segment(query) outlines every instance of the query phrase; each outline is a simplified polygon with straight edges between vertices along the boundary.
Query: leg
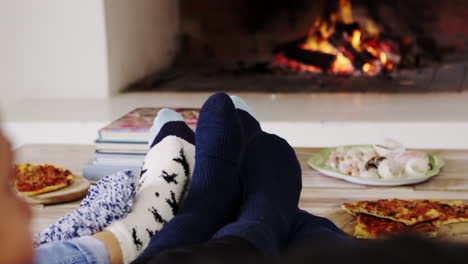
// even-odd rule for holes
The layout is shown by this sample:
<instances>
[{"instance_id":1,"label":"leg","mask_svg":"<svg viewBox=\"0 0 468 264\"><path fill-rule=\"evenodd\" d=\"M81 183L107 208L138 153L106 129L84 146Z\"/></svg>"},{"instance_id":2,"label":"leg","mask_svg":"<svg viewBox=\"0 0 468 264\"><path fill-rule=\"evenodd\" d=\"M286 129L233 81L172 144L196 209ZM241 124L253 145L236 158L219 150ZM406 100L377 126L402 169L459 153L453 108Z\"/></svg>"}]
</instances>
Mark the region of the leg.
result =
<instances>
[{"instance_id":1,"label":"leg","mask_svg":"<svg viewBox=\"0 0 468 264\"><path fill-rule=\"evenodd\" d=\"M188 247L169 250L163 252L148 262L158 264L170 264L174 263L181 264L204 264L217 263L234 264L241 263L245 264L254 263L258 263L265 260L261 252L248 241L239 237L229 236L211 240L205 243Z\"/></svg>"},{"instance_id":2,"label":"leg","mask_svg":"<svg viewBox=\"0 0 468 264\"><path fill-rule=\"evenodd\" d=\"M195 150L193 143L193 133L183 121L182 117L173 111L169 110L161 110L153 125L158 129L152 129L154 139L149 141L152 149L146 155L133 206L127 216L119 221L115 221L105 229L115 237L119 243L124 263L128 263L136 258L147 246L152 236L158 232L179 210L179 205L183 200L193 171Z\"/></svg>"},{"instance_id":3,"label":"leg","mask_svg":"<svg viewBox=\"0 0 468 264\"><path fill-rule=\"evenodd\" d=\"M242 171L242 184L244 188L244 198L239 218L234 222L224 227L215 234L213 238L219 238L225 236L237 236L248 240L265 254L272 256L278 256L280 250L286 243L297 208L301 187L301 170L293 149L288 145L286 141L274 135L262 132L253 138L247 147L243 158Z\"/></svg>"},{"instance_id":4,"label":"leg","mask_svg":"<svg viewBox=\"0 0 468 264\"><path fill-rule=\"evenodd\" d=\"M79 238L75 238L70 240L53 242L46 244L35 249L35 264L47 264L51 263L60 264L94 264L98 263L103 264L116 264L120 262L110 262L109 254L104 243L90 236L84 236Z\"/></svg>"},{"instance_id":5,"label":"leg","mask_svg":"<svg viewBox=\"0 0 468 264\"><path fill-rule=\"evenodd\" d=\"M154 174L160 172L151 172L167 165L168 169L178 163L184 171L179 176L183 178L175 185L182 186L168 196L161 194L164 199L170 197L174 204L182 198L180 193L185 193L189 182L189 178L193 170L194 156L194 133L185 123L179 114L169 109L162 109L156 118L151 129L151 135L148 142L151 148L145 158L142 170L142 175L138 177L129 171L121 172L105 177L92 186L78 209L66 215L50 226L35 236L35 244L40 245L54 241L60 241L93 234L102 230L112 222L124 218L132 206L136 190L148 178L153 178ZM172 153L173 160L165 163L159 159L167 149L174 150L178 147L178 153ZM157 144L172 135L172 139L167 139L163 147L152 148ZM175 175L169 174L167 180ZM157 204L156 207L165 206ZM162 188L166 190L171 188Z\"/></svg>"},{"instance_id":6,"label":"leg","mask_svg":"<svg viewBox=\"0 0 468 264\"><path fill-rule=\"evenodd\" d=\"M81 203L78 209L69 213L61 218L55 223L35 235L34 242L37 246L56 241L68 240L77 237L89 235L100 231L110 224L111 221L118 220L125 217L133 203L133 198L135 194L137 183L139 177L130 171L123 171L105 177L99 181L88 190L88 193Z\"/></svg>"},{"instance_id":7,"label":"leg","mask_svg":"<svg viewBox=\"0 0 468 264\"><path fill-rule=\"evenodd\" d=\"M298 210L295 216L294 222L292 226L286 249L289 250L296 248L313 241L329 241L338 244L346 245L354 242L352 238L347 235L334 224L333 222L326 218L313 215L303 210Z\"/></svg>"},{"instance_id":8,"label":"leg","mask_svg":"<svg viewBox=\"0 0 468 264\"><path fill-rule=\"evenodd\" d=\"M174 248L182 247L205 242L222 226L233 219L237 212L240 196L240 187L238 175L238 161L241 147L242 133L240 125L233 103L227 95L219 93L210 97L203 106L197 124L197 129L195 137L196 145L196 155L195 168L187 197L179 213L158 233L152 238L150 243L137 262L143 262L154 257L164 250Z\"/></svg>"}]
</instances>

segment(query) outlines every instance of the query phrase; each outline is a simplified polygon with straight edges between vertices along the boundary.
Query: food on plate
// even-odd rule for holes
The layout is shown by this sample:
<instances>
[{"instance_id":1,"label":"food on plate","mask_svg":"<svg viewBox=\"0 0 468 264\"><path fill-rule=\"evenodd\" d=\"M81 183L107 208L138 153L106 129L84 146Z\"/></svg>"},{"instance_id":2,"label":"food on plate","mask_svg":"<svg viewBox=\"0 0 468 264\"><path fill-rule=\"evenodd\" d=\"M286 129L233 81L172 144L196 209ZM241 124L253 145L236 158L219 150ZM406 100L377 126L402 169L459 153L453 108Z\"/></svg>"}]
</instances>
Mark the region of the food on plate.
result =
<instances>
[{"instance_id":1,"label":"food on plate","mask_svg":"<svg viewBox=\"0 0 468 264\"><path fill-rule=\"evenodd\" d=\"M356 216L357 223L355 229L354 236L358 238L377 238L392 235L406 233L414 233L429 237L433 237L437 236L439 230L439 226L453 223L468 222L468 204L460 200L451 201L429 200L419 200L409 201L397 199L390 199L388 200L362 201L351 203L343 203L342 208L349 213Z\"/></svg>"},{"instance_id":2,"label":"food on plate","mask_svg":"<svg viewBox=\"0 0 468 264\"><path fill-rule=\"evenodd\" d=\"M416 201L408 201L397 199L391 199L387 200L362 201L351 203L343 203L342 208L354 215L358 213L362 213L388 219L406 224L407 225L411 225L419 222L432 220L440 217L441 214L433 204Z\"/></svg>"},{"instance_id":3,"label":"food on plate","mask_svg":"<svg viewBox=\"0 0 468 264\"><path fill-rule=\"evenodd\" d=\"M346 175L368 179L398 180L405 179L414 179L426 177L433 168L431 161L431 156L424 152L418 151L408 151L399 143L393 140L387 139L384 145L379 145L344 146L331 150L325 163L325 169L334 170ZM440 163L438 169L443 166L443 162L439 159Z\"/></svg>"},{"instance_id":4,"label":"food on plate","mask_svg":"<svg viewBox=\"0 0 468 264\"><path fill-rule=\"evenodd\" d=\"M48 164L34 165L29 163L15 165L16 174L15 179L15 186L18 193L28 196L32 196L61 189L72 184L75 176L69 171L60 167Z\"/></svg>"},{"instance_id":5,"label":"food on plate","mask_svg":"<svg viewBox=\"0 0 468 264\"><path fill-rule=\"evenodd\" d=\"M384 143L385 144L379 145L373 145L374 150L375 149L379 156L390 158L394 157L404 152L405 150L404 146L399 142L395 140L387 138Z\"/></svg>"},{"instance_id":6,"label":"food on plate","mask_svg":"<svg viewBox=\"0 0 468 264\"><path fill-rule=\"evenodd\" d=\"M386 179L388 180L401 178L403 174L403 170L400 166L395 160L389 159L384 159L383 161L379 163L377 171L381 178Z\"/></svg>"},{"instance_id":7,"label":"food on plate","mask_svg":"<svg viewBox=\"0 0 468 264\"><path fill-rule=\"evenodd\" d=\"M427 237L435 237L438 235L440 224L439 219L422 222L417 223L413 225L408 226L403 223L390 220L369 215L360 213L358 213L356 217L357 223L355 228L354 235L356 238L367 239L372 238L372 239L389 236L400 234L416 234L421 235Z\"/></svg>"}]
</instances>

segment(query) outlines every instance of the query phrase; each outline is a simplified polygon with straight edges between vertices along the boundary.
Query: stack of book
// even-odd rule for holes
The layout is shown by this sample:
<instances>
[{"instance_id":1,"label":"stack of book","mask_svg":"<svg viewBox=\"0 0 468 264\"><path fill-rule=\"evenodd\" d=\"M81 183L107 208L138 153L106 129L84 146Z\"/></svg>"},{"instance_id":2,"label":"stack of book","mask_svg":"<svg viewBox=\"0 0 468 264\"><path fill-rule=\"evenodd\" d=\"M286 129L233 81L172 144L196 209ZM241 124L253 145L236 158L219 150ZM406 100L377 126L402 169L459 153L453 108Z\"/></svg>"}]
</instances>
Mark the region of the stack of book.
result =
<instances>
[{"instance_id":1,"label":"stack of book","mask_svg":"<svg viewBox=\"0 0 468 264\"><path fill-rule=\"evenodd\" d=\"M96 180L122 170L130 170L139 175L140 173L142 162L149 148L148 140L150 135L150 129L157 114L161 108L137 108L98 131L99 136L95 143L95 157L83 167L83 176L91 180ZM186 123L194 130L199 113L199 109L187 108L171 108L180 113L184 118Z\"/></svg>"}]
</instances>

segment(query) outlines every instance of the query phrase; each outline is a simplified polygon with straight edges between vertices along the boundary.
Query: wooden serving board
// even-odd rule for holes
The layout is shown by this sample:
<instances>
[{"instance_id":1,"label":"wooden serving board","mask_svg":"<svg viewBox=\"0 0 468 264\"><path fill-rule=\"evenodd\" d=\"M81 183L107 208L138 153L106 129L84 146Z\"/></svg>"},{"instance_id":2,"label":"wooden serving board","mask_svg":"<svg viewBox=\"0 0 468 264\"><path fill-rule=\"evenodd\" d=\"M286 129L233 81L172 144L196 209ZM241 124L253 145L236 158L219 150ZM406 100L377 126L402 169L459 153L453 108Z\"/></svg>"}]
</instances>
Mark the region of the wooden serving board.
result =
<instances>
[{"instance_id":1,"label":"wooden serving board","mask_svg":"<svg viewBox=\"0 0 468 264\"><path fill-rule=\"evenodd\" d=\"M74 181L71 185L61 189L54 191L33 196L23 196L28 203L33 204L52 204L66 202L76 200L84 197L87 193L90 186L90 182L84 177L75 175Z\"/></svg>"},{"instance_id":2,"label":"wooden serving board","mask_svg":"<svg viewBox=\"0 0 468 264\"><path fill-rule=\"evenodd\" d=\"M325 212L319 215L330 219L338 227L346 233L351 236L353 236L356 223L355 217L351 215L342 209L334 209ZM468 242L468 222L463 223L458 223L445 225L441 225L439 233L436 239L444 239L454 241L459 241Z\"/></svg>"}]
</instances>

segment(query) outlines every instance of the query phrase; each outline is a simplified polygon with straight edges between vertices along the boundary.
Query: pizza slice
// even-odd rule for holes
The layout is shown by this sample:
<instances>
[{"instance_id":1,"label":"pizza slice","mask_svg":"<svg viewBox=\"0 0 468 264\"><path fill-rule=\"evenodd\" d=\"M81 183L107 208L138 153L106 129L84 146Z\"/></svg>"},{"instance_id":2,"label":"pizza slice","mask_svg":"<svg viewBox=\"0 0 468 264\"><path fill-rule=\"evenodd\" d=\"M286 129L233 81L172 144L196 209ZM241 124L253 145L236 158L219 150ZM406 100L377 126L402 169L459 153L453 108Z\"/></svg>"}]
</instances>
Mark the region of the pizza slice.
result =
<instances>
[{"instance_id":1,"label":"pizza slice","mask_svg":"<svg viewBox=\"0 0 468 264\"><path fill-rule=\"evenodd\" d=\"M461 200L445 201L437 200L433 200L427 199L429 200L417 200L418 202L425 203L431 203L440 213L440 220L442 224L448 224L464 222L468 222L468 204Z\"/></svg>"},{"instance_id":2,"label":"pizza slice","mask_svg":"<svg viewBox=\"0 0 468 264\"><path fill-rule=\"evenodd\" d=\"M435 205L431 203L423 203L415 201L409 201L397 199L390 199L388 200L362 201L351 203L343 203L342 208L351 214L354 215L361 213L388 219L403 223L407 225L412 225L421 222L429 221L440 217L441 213L437 209Z\"/></svg>"},{"instance_id":3,"label":"pizza slice","mask_svg":"<svg viewBox=\"0 0 468 264\"><path fill-rule=\"evenodd\" d=\"M48 164L34 165L30 163L24 163L26 164L15 165L16 172L15 183L16 190L22 195L31 196L53 191L66 187L72 184L75 176L68 170Z\"/></svg>"},{"instance_id":4,"label":"pizza slice","mask_svg":"<svg viewBox=\"0 0 468 264\"><path fill-rule=\"evenodd\" d=\"M420 235L426 237L436 237L438 234L440 226L440 221L437 219L421 222L408 226L401 222L394 221L365 214L361 213L358 213L356 218L357 222L355 228L354 237L362 239L372 239L401 234L415 234Z\"/></svg>"}]
</instances>

